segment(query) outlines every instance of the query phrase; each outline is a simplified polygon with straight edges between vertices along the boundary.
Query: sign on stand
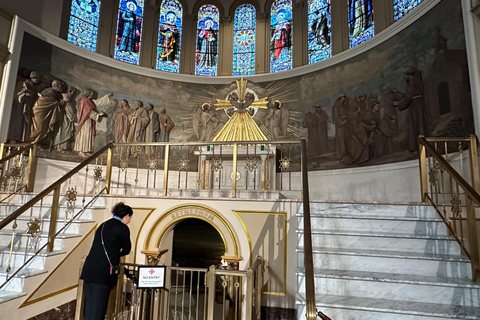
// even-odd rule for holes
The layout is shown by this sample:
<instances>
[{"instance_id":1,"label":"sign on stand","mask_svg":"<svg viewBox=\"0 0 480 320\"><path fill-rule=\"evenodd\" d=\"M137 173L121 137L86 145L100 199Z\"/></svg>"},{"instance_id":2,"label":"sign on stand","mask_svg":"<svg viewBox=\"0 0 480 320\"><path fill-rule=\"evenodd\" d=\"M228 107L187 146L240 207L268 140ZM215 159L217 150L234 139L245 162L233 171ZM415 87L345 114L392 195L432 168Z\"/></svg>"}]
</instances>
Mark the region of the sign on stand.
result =
<instances>
[{"instance_id":1,"label":"sign on stand","mask_svg":"<svg viewBox=\"0 0 480 320\"><path fill-rule=\"evenodd\" d=\"M138 266L138 280L137 287L140 289L159 289L165 287L166 273L166 266Z\"/></svg>"}]
</instances>

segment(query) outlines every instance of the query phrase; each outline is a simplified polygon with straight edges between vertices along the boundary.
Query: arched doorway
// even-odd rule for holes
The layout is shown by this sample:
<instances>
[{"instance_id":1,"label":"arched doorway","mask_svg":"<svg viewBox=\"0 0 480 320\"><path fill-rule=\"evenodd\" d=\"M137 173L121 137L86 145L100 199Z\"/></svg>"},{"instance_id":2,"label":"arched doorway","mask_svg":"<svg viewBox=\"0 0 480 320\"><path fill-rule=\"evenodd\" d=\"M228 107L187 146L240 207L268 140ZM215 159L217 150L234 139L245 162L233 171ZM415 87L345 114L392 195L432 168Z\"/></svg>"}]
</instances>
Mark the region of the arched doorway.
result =
<instances>
[{"instance_id":1,"label":"arched doorway","mask_svg":"<svg viewBox=\"0 0 480 320\"><path fill-rule=\"evenodd\" d=\"M173 230L172 253L172 266L184 267L207 268L212 265L218 266L221 262L221 257L225 252L224 242L218 231L209 223L200 219L193 218L189 218L183 220L176 224Z\"/></svg>"}]
</instances>

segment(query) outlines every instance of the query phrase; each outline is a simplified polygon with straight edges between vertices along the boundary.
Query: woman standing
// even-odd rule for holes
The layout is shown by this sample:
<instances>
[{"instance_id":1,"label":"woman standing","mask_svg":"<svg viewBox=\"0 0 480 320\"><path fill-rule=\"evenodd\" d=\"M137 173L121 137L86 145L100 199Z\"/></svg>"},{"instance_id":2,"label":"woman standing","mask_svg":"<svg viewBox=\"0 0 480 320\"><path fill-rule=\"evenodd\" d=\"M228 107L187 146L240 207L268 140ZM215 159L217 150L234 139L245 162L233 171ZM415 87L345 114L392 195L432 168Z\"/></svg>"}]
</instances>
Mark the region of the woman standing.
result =
<instances>
[{"instance_id":1,"label":"woman standing","mask_svg":"<svg viewBox=\"0 0 480 320\"><path fill-rule=\"evenodd\" d=\"M117 274L121 256L129 255L131 249L130 232L127 224L130 222L133 211L131 207L121 202L115 205L112 209L113 218L106 221L100 225L95 234L93 243L84 265L80 278L84 280L85 303L84 320L103 320L107 309L109 296L111 289L116 285L118 274Z\"/></svg>"}]
</instances>

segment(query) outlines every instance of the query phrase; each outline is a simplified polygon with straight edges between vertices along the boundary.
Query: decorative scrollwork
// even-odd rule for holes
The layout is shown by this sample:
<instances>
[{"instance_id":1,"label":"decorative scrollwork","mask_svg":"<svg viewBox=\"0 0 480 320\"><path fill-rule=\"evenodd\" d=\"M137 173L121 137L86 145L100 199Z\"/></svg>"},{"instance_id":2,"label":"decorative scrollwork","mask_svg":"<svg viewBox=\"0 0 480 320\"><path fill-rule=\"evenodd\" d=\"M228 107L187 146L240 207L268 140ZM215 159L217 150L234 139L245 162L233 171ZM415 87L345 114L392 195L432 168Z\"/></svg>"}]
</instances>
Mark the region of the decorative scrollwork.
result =
<instances>
[{"instance_id":1,"label":"decorative scrollwork","mask_svg":"<svg viewBox=\"0 0 480 320\"><path fill-rule=\"evenodd\" d=\"M438 180L437 176L438 170L433 167L431 167L428 174L429 176L429 181L431 184L435 184Z\"/></svg>"},{"instance_id":2,"label":"decorative scrollwork","mask_svg":"<svg viewBox=\"0 0 480 320\"><path fill-rule=\"evenodd\" d=\"M253 171L258 168L258 159L257 159L253 157L249 157L246 159L246 163L245 168L252 172Z\"/></svg>"},{"instance_id":3,"label":"decorative scrollwork","mask_svg":"<svg viewBox=\"0 0 480 320\"><path fill-rule=\"evenodd\" d=\"M280 164L280 169L282 172L285 171L291 171L291 158L288 157L284 157L279 160Z\"/></svg>"},{"instance_id":4,"label":"decorative scrollwork","mask_svg":"<svg viewBox=\"0 0 480 320\"><path fill-rule=\"evenodd\" d=\"M155 158L150 158L148 159L147 160L147 169L152 171L157 169L157 159Z\"/></svg>"},{"instance_id":5,"label":"decorative scrollwork","mask_svg":"<svg viewBox=\"0 0 480 320\"><path fill-rule=\"evenodd\" d=\"M185 156L181 156L181 157L178 161L178 170L181 171L188 171L189 165L190 160L186 157Z\"/></svg>"},{"instance_id":6,"label":"decorative scrollwork","mask_svg":"<svg viewBox=\"0 0 480 320\"><path fill-rule=\"evenodd\" d=\"M77 200L77 191L73 187L66 191L66 197L67 201L70 206Z\"/></svg>"},{"instance_id":7,"label":"decorative scrollwork","mask_svg":"<svg viewBox=\"0 0 480 320\"><path fill-rule=\"evenodd\" d=\"M120 161L120 167L121 171L123 171L128 168L128 158L122 158L121 156Z\"/></svg>"},{"instance_id":8,"label":"decorative scrollwork","mask_svg":"<svg viewBox=\"0 0 480 320\"><path fill-rule=\"evenodd\" d=\"M103 170L102 169L100 166L97 166L94 170L94 179L95 181L99 181L101 179Z\"/></svg>"},{"instance_id":9,"label":"decorative scrollwork","mask_svg":"<svg viewBox=\"0 0 480 320\"><path fill-rule=\"evenodd\" d=\"M30 235L30 237L34 237L38 235L40 232L41 226L41 222L39 218L31 218L29 222L27 224L28 229L27 229L26 233Z\"/></svg>"},{"instance_id":10,"label":"decorative scrollwork","mask_svg":"<svg viewBox=\"0 0 480 320\"><path fill-rule=\"evenodd\" d=\"M451 197L451 210L455 217L460 217L462 211L461 204L461 200L459 195L457 194L453 194Z\"/></svg>"},{"instance_id":11,"label":"decorative scrollwork","mask_svg":"<svg viewBox=\"0 0 480 320\"><path fill-rule=\"evenodd\" d=\"M222 169L223 169L223 160L220 158L212 158L211 161L211 169L217 172Z\"/></svg>"}]
</instances>

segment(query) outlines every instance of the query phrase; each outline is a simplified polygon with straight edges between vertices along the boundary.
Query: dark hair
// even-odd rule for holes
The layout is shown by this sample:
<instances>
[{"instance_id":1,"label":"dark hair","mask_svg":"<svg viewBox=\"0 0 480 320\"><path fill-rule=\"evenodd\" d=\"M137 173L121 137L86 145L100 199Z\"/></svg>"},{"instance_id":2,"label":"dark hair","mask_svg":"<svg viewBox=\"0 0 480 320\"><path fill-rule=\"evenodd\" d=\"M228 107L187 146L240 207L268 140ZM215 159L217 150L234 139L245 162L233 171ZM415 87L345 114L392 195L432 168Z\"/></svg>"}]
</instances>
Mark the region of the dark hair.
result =
<instances>
[{"instance_id":1,"label":"dark hair","mask_svg":"<svg viewBox=\"0 0 480 320\"><path fill-rule=\"evenodd\" d=\"M118 217L121 218L125 217L126 215L131 216L133 215L133 211L131 207L127 205L122 202L118 202L120 203L115 204L112 209L111 211L113 215Z\"/></svg>"}]
</instances>

